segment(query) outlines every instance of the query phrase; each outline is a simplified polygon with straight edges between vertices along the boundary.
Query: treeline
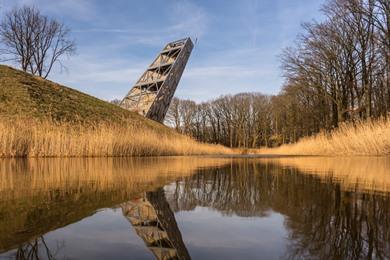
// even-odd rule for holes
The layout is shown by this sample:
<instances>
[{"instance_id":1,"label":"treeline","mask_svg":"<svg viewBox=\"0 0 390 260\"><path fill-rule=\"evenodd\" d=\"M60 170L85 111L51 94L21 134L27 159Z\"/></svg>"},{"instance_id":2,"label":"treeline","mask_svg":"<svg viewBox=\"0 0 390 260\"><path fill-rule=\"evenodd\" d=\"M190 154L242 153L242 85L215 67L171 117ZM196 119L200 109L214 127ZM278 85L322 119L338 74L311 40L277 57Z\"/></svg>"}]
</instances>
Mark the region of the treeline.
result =
<instances>
[{"instance_id":1,"label":"treeline","mask_svg":"<svg viewBox=\"0 0 390 260\"><path fill-rule=\"evenodd\" d=\"M242 93L242 94L223 96L215 100L198 104L190 100L173 99L167 114L166 120L166 124L174 127L178 132L192 136L198 140L203 142L216 143L231 147L242 147L253 148L261 146L273 146L292 141L296 141L298 137L297 132L294 140L286 139L286 135L281 134L286 126L281 118L283 117L277 105L277 98L256 93Z\"/></svg>"},{"instance_id":2,"label":"treeline","mask_svg":"<svg viewBox=\"0 0 390 260\"><path fill-rule=\"evenodd\" d=\"M266 96L255 93L221 97L213 101L197 104L193 101L176 99L172 102L167 120L180 132L191 135L202 141L223 144L232 147L246 147L273 146L297 141L300 137L315 134L322 130L329 131L346 121L369 120L373 118L387 117L390 109L390 0L331 0L321 9L325 17L324 21L303 24L303 32L298 38L295 45L284 50L281 57L283 74L286 82L278 96Z\"/></svg>"}]
</instances>

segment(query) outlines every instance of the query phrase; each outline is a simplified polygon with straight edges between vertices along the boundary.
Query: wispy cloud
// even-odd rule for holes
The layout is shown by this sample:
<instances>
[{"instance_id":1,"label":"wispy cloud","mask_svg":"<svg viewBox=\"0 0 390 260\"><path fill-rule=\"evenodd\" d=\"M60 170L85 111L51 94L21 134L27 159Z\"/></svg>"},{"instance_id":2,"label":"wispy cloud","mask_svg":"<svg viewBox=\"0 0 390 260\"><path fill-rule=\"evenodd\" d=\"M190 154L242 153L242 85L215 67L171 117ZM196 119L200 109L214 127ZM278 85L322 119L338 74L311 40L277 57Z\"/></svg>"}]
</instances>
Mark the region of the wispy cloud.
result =
<instances>
[{"instance_id":1,"label":"wispy cloud","mask_svg":"<svg viewBox=\"0 0 390 260\"><path fill-rule=\"evenodd\" d=\"M133 25L130 23L126 23L121 26L113 27L108 26L100 27L77 28L72 31L75 33L90 33L103 34L101 33L118 34L114 37L120 37L120 42L127 44L161 45L161 42L165 42L188 36L195 38L201 37L207 32L208 28L209 18L207 12L199 6L189 1L181 1L167 2L168 9L170 10L167 20L161 22L165 24L161 27L160 21L156 17L156 23L148 26L139 27L138 25Z\"/></svg>"},{"instance_id":2,"label":"wispy cloud","mask_svg":"<svg viewBox=\"0 0 390 260\"><path fill-rule=\"evenodd\" d=\"M260 72L257 68L251 68L244 66L209 66L205 67L193 67L185 73L185 77L195 79L202 77L206 78L213 77L217 77L221 79L226 77L243 78L249 76L259 76ZM263 71L263 73L269 73L269 71Z\"/></svg>"},{"instance_id":3,"label":"wispy cloud","mask_svg":"<svg viewBox=\"0 0 390 260\"><path fill-rule=\"evenodd\" d=\"M50 75L51 79L76 88L103 99L122 98L151 62L166 42L189 36L200 39L194 49L177 91L178 96L202 101L224 94L252 91L267 93L277 93L282 83L280 75L278 55L283 47L294 41L295 35L299 32L301 20L309 20L317 16L316 10L323 0L298 0L294 1L276 0L249 0L231 1L217 0L213 1L175 0L164 1L148 0L139 1L117 0L113 2L98 0L0 0L0 15L16 5L20 6L26 4L36 6L44 13L59 19L72 29L72 35L76 40L78 47L77 55L63 62L69 69L69 73L62 73L55 71Z\"/></svg>"},{"instance_id":4,"label":"wispy cloud","mask_svg":"<svg viewBox=\"0 0 390 260\"><path fill-rule=\"evenodd\" d=\"M175 32L187 33L188 36L192 36L194 38L201 37L207 32L208 28L209 20L209 16L203 8L196 4L186 0L182 1L175 1L173 8L172 18L173 24L169 30Z\"/></svg>"},{"instance_id":5,"label":"wispy cloud","mask_svg":"<svg viewBox=\"0 0 390 260\"><path fill-rule=\"evenodd\" d=\"M259 1L253 0L241 0L240 3L240 7L238 13L244 29L247 31L251 46L256 46L257 40L260 35L259 36L260 30L260 24L261 26L260 20L262 19L261 15L260 5Z\"/></svg>"}]
</instances>

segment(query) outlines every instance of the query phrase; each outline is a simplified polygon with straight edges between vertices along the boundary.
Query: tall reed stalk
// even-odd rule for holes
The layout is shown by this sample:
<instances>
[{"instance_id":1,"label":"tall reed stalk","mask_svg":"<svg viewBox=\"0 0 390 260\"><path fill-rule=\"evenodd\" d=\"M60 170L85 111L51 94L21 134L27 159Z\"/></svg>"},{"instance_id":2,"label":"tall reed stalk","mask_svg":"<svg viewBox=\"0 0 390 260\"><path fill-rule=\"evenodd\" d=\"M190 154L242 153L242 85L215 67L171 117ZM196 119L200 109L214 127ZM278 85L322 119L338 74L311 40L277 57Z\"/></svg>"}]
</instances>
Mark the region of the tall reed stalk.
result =
<instances>
[{"instance_id":1,"label":"tall reed stalk","mask_svg":"<svg viewBox=\"0 0 390 260\"><path fill-rule=\"evenodd\" d=\"M186 136L181 135L162 127L158 130L140 125L133 125L123 126L106 123L92 126L87 126L63 123L61 124L50 122L31 122L20 120L16 120L12 122L6 121L0 122L0 157L92 157L125 156L150 156L173 155L189 155L222 154L231 153L231 150L222 146L200 143Z\"/></svg>"},{"instance_id":2,"label":"tall reed stalk","mask_svg":"<svg viewBox=\"0 0 390 260\"><path fill-rule=\"evenodd\" d=\"M280 147L271 149L261 149L259 153L268 154L306 155L325 155L329 156L344 155L362 155L377 156L390 155L390 119L380 119L378 120L373 120L368 122L362 121L353 124L353 123L344 124L330 133L321 133L315 136L301 139L298 143L285 145Z\"/></svg>"}]
</instances>

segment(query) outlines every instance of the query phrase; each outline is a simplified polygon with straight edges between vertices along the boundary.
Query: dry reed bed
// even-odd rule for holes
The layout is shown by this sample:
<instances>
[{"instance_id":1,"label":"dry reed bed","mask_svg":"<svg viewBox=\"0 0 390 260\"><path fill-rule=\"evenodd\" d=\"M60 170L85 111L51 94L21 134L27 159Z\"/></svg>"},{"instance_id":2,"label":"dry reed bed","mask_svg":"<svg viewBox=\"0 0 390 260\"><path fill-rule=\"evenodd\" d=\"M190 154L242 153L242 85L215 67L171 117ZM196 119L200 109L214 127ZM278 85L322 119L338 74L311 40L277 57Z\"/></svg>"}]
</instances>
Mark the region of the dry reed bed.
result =
<instances>
[{"instance_id":1,"label":"dry reed bed","mask_svg":"<svg viewBox=\"0 0 390 260\"><path fill-rule=\"evenodd\" d=\"M271 149L261 149L260 154L274 154L297 155L324 155L329 156L342 155L353 156L358 155L373 156L390 155L390 119L380 119L375 121L365 122L358 122L354 124L351 123L342 125L329 134L325 133L321 133L315 136L301 139L298 143L285 145L280 147Z\"/></svg>"},{"instance_id":2,"label":"dry reed bed","mask_svg":"<svg viewBox=\"0 0 390 260\"><path fill-rule=\"evenodd\" d=\"M0 122L0 157L86 157L133 156L188 155L225 154L232 153L231 150L222 146L201 143L197 142L189 137L178 134L162 126L158 129L139 125L130 124L125 127L112 124L101 124L93 126L86 126L70 124L57 124L50 122L25 122L21 119L11 123L7 121Z\"/></svg>"}]
</instances>

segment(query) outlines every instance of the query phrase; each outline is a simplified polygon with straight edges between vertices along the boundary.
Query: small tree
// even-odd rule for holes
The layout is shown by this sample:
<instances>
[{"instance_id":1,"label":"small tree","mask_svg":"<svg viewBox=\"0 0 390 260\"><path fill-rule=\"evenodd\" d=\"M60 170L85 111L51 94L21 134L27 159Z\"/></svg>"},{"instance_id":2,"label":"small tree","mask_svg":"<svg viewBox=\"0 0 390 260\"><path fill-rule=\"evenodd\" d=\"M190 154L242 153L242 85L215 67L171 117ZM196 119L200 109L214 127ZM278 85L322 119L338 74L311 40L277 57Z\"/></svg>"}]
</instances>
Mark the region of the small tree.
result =
<instances>
[{"instance_id":1,"label":"small tree","mask_svg":"<svg viewBox=\"0 0 390 260\"><path fill-rule=\"evenodd\" d=\"M3 20L0 24L0 41L2 45L1 51L7 61L13 61L19 64L22 70L42 77L47 78L53 68L54 64L59 63L63 69L63 66L60 58L64 55L71 55L75 53L75 42L69 39L69 29L65 27L62 23L41 14L40 11L33 7L25 6L19 9L15 9L6 14Z\"/></svg>"},{"instance_id":2,"label":"small tree","mask_svg":"<svg viewBox=\"0 0 390 260\"><path fill-rule=\"evenodd\" d=\"M108 102L112 103L110 104L118 105L119 106L121 102L121 100L119 99L114 99Z\"/></svg>"}]
</instances>

